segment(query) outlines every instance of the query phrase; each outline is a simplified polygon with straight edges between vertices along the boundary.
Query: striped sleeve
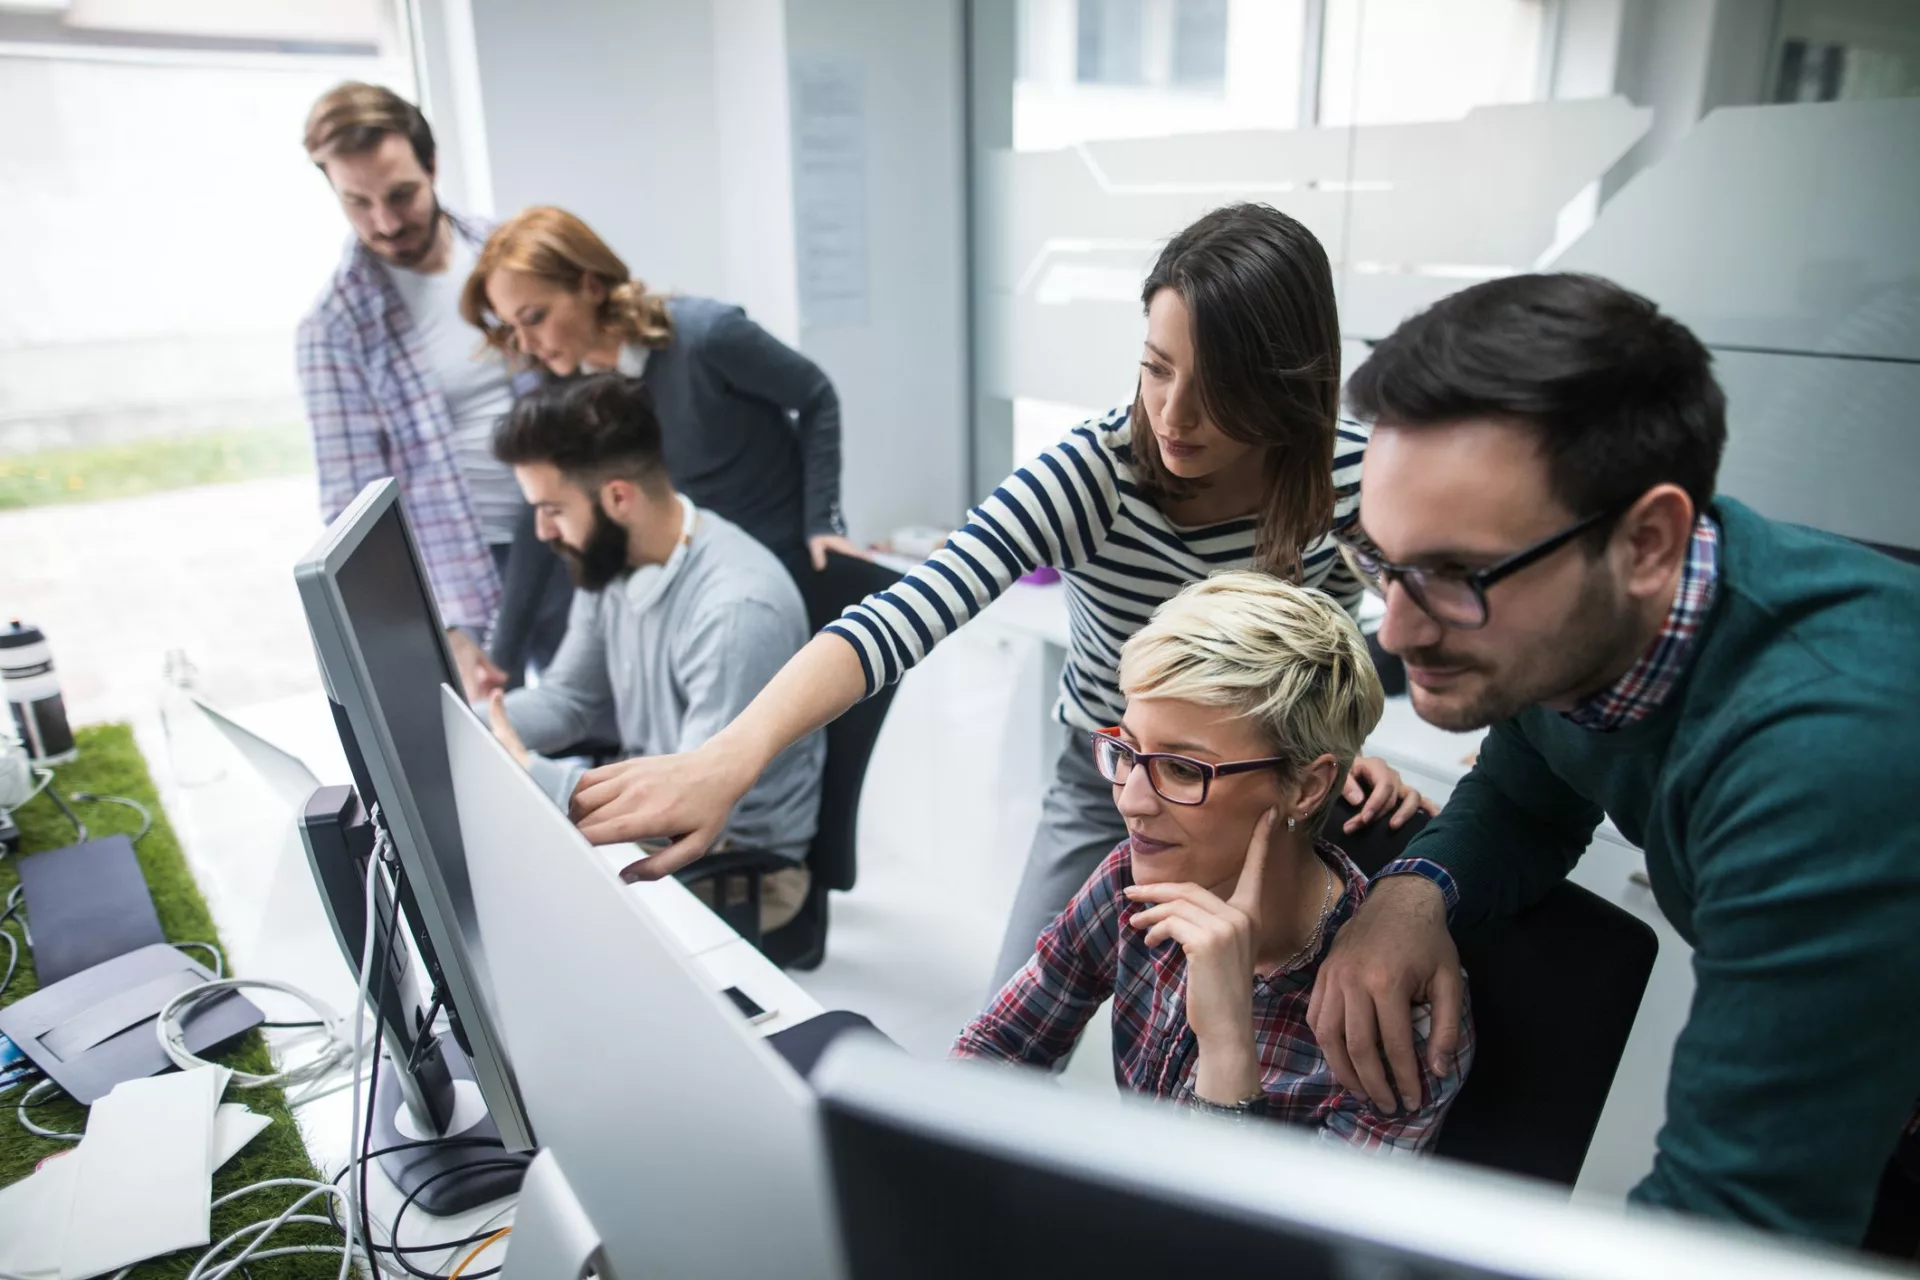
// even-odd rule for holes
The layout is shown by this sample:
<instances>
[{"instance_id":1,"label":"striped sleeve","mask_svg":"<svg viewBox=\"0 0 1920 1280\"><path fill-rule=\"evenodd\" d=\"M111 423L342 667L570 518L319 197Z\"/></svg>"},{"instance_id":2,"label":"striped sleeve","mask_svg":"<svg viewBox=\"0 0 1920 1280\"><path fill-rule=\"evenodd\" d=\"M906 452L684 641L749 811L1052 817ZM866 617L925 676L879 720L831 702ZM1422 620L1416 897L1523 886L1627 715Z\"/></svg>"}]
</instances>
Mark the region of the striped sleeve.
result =
<instances>
[{"instance_id":1,"label":"striped sleeve","mask_svg":"<svg viewBox=\"0 0 1920 1280\"><path fill-rule=\"evenodd\" d=\"M1065 570L1082 565L1102 548L1112 530L1118 504L1118 463L1103 441L1113 419L1085 423L1007 478L937 553L890 588L854 605L826 628L852 645L861 660L868 695L895 681L927 655L937 643L970 620L1022 576L1043 565Z\"/></svg>"},{"instance_id":2,"label":"striped sleeve","mask_svg":"<svg viewBox=\"0 0 1920 1280\"><path fill-rule=\"evenodd\" d=\"M1370 436L1370 427L1344 417L1339 423L1336 436L1333 478L1335 493L1334 532L1342 532L1356 523L1359 514L1361 465ZM1338 602L1357 623L1365 593L1363 585L1354 574L1329 537L1309 555L1305 567L1309 582L1319 575L1318 588Z\"/></svg>"}]
</instances>

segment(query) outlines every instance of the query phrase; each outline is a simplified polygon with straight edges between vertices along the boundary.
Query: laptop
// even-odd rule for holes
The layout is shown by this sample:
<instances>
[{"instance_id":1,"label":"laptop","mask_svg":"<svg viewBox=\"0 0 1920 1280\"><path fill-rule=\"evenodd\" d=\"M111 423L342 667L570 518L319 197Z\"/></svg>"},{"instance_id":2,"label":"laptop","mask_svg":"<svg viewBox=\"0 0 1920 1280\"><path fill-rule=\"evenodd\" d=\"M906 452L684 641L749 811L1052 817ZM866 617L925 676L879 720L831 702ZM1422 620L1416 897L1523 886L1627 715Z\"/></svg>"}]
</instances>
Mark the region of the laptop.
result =
<instances>
[{"instance_id":1,"label":"laptop","mask_svg":"<svg viewBox=\"0 0 1920 1280\"><path fill-rule=\"evenodd\" d=\"M279 798L297 809L303 809L313 792L323 784L302 759L249 729L197 696L192 696L192 701L233 745L252 768L264 779Z\"/></svg>"}]
</instances>

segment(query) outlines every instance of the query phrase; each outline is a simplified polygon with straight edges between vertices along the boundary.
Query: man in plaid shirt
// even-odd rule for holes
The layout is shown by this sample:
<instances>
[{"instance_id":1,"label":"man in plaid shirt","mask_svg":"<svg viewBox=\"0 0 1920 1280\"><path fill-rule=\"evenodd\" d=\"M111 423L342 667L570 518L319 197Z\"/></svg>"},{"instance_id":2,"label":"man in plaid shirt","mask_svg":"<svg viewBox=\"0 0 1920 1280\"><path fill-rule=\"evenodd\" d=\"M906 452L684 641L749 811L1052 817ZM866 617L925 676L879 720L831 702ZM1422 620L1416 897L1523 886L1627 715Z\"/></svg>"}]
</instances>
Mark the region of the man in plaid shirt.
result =
<instances>
[{"instance_id":1,"label":"man in plaid shirt","mask_svg":"<svg viewBox=\"0 0 1920 1280\"><path fill-rule=\"evenodd\" d=\"M521 387L498 354L482 352L480 337L458 314L458 296L489 228L442 209L434 189L435 143L420 110L383 87L347 82L321 97L309 116L305 140L309 155L326 175L356 233L339 267L297 334L298 371L313 438L323 519L332 520L372 479L397 478L430 581L471 692L485 694L481 650L501 604L501 579L527 510L510 472L491 455L491 433ZM569 592L542 604L536 657L550 656L562 632Z\"/></svg>"},{"instance_id":2,"label":"man in plaid shirt","mask_svg":"<svg viewBox=\"0 0 1920 1280\"><path fill-rule=\"evenodd\" d=\"M1424 1069L1406 1091L1418 1104L1387 1111L1338 1083L1305 1020L1320 959L1366 893L1366 879L1346 856L1311 833L1381 711L1384 698L1364 642L1343 611L1327 597L1265 574L1227 573L1187 587L1125 645L1119 671L1129 704L1121 727L1094 735L1090 745L1131 833L1040 938L1035 955L957 1039L954 1055L1050 1067L1066 1057L1100 1003L1112 996L1115 1079L1124 1088L1234 1118L1262 1116L1311 1127L1329 1140L1387 1152L1417 1152L1431 1144L1472 1060L1472 1028L1463 1009L1455 1063L1445 1077ZM1432 1015L1428 1009L1415 1025L1422 1051Z\"/></svg>"}]
</instances>

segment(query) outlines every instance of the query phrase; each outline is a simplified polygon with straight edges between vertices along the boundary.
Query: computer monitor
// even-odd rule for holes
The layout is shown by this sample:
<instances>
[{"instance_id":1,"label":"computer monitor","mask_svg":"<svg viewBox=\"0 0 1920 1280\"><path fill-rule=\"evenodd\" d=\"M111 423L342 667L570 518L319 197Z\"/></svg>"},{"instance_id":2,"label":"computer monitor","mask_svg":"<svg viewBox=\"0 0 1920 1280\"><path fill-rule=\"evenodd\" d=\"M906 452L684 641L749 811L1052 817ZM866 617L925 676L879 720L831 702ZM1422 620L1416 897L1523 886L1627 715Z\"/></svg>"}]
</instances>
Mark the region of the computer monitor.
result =
<instances>
[{"instance_id":1,"label":"computer monitor","mask_svg":"<svg viewBox=\"0 0 1920 1280\"><path fill-rule=\"evenodd\" d=\"M1415 1160L1342 1149L1273 1122L1238 1125L1134 1098L1069 1094L1035 1073L978 1064L917 1061L865 1038L838 1041L815 1071L849 1280L1020 1278L1274 1275L1296 1280L1444 1280L1639 1280L1652 1276L1754 1280L1839 1280L1901 1274L1858 1258L1696 1220L1575 1205L1549 1187L1431 1158Z\"/></svg>"},{"instance_id":2,"label":"computer monitor","mask_svg":"<svg viewBox=\"0 0 1920 1280\"><path fill-rule=\"evenodd\" d=\"M520 1202L502 1280L573 1276L596 1254L616 1276L745 1277L834 1280L841 1276L814 1102L808 1084L757 1033L651 911L512 758L452 688L446 689L441 711L478 918L492 964L496 1010L543 1147ZM550 1186L540 1174L550 1164L565 1176Z\"/></svg>"},{"instance_id":3,"label":"computer monitor","mask_svg":"<svg viewBox=\"0 0 1920 1280\"><path fill-rule=\"evenodd\" d=\"M489 1006L487 972L476 926L439 708L441 685L460 687L443 626L393 479L370 482L295 567L295 577L313 639L321 675L360 800L370 814L376 806L402 871L400 902L437 997L445 1008L501 1142L515 1152L533 1148L534 1135Z\"/></svg>"}]
</instances>

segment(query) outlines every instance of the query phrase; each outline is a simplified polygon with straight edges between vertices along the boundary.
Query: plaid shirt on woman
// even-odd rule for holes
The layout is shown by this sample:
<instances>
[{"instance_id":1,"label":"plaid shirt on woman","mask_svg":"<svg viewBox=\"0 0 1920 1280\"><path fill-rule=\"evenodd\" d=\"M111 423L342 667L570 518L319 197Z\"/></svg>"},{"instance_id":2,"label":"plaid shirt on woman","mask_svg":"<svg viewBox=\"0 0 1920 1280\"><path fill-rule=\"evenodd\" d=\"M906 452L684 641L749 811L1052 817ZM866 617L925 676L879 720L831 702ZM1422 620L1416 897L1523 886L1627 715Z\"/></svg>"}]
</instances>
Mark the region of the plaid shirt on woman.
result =
<instances>
[{"instance_id":1,"label":"plaid shirt on woman","mask_svg":"<svg viewBox=\"0 0 1920 1280\"><path fill-rule=\"evenodd\" d=\"M1122 1089L1191 1104L1198 1059L1196 1040L1186 1020L1186 956L1171 939L1151 949L1129 922L1139 908L1123 896L1132 879L1129 846L1124 842L1110 854L1065 910L1040 937L1035 955L957 1039L952 1056L1052 1067L1071 1050L1099 1004L1111 994L1115 1077ZM1422 1061L1421 1106L1405 1115L1380 1114L1366 1098L1341 1088L1305 1020L1314 980L1333 938L1366 895L1367 879L1339 849L1320 841L1316 851L1345 881L1345 893L1330 915L1317 952L1300 968L1253 977L1254 1044L1262 1067L1267 1116L1316 1129L1321 1137L1366 1149L1413 1153L1431 1144L1473 1058L1472 1020L1463 1009L1457 1070L1440 1080L1425 1069L1425 1048L1432 1010L1423 1004L1415 1010L1416 1051Z\"/></svg>"},{"instance_id":2,"label":"plaid shirt on woman","mask_svg":"<svg viewBox=\"0 0 1920 1280\"><path fill-rule=\"evenodd\" d=\"M453 452L451 414L417 326L379 260L355 238L318 303L298 327L297 368L314 444L322 520L332 521L370 481L390 476L397 480L445 625L465 627L483 638L500 602L501 584ZM488 226L447 213L453 232L477 247L484 241Z\"/></svg>"}]
</instances>

